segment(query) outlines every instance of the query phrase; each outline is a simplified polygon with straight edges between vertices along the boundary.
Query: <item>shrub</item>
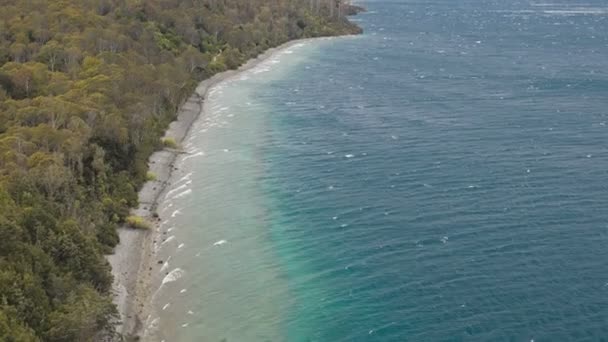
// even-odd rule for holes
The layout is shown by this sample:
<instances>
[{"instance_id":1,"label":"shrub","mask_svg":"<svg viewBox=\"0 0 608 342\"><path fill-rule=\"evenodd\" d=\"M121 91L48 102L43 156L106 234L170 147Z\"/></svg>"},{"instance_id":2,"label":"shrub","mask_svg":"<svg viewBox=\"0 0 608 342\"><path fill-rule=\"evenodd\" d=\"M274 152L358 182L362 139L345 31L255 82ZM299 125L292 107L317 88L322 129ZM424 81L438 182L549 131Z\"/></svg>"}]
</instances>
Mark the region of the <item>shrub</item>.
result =
<instances>
[{"instance_id":1,"label":"shrub","mask_svg":"<svg viewBox=\"0 0 608 342\"><path fill-rule=\"evenodd\" d=\"M164 147L168 148L177 149L178 147L178 145L174 138L162 138L161 141Z\"/></svg>"},{"instance_id":2,"label":"shrub","mask_svg":"<svg viewBox=\"0 0 608 342\"><path fill-rule=\"evenodd\" d=\"M157 178L156 174L152 172L148 171L146 174L146 181L155 181Z\"/></svg>"},{"instance_id":3,"label":"shrub","mask_svg":"<svg viewBox=\"0 0 608 342\"><path fill-rule=\"evenodd\" d=\"M149 223L143 218L138 216L128 216L125 220L126 223L129 227L137 229L149 229L150 227Z\"/></svg>"}]
</instances>

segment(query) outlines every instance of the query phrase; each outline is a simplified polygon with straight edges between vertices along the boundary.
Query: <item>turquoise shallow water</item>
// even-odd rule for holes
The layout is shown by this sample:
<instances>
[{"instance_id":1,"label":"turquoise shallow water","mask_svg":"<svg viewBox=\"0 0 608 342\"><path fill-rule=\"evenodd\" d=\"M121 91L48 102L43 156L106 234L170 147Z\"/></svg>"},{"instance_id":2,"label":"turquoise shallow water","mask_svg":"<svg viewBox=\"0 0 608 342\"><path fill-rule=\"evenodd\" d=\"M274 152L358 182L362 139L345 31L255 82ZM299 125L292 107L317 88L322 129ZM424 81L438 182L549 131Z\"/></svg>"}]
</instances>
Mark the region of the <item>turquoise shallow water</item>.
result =
<instances>
[{"instance_id":1,"label":"turquoise shallow water","mask_svg":"<svg viewBox=\"0 0 608 342\"><path fill-rule=\"evenodd\" d=\"M167 341L419 341L597 341L608 338L608 58L608 4L602 1L537 2L519 1L432 1L365 2L370 11L356 18L366 31L364 36L306 42L218 88L208 99L210 116L198 122L187 145L192 157L179 163L181 178L161 209L170 241L159 247L159 258L172 257L160 275L168 280L155 295L159 328Z\"/></svg>"}]
</instances>

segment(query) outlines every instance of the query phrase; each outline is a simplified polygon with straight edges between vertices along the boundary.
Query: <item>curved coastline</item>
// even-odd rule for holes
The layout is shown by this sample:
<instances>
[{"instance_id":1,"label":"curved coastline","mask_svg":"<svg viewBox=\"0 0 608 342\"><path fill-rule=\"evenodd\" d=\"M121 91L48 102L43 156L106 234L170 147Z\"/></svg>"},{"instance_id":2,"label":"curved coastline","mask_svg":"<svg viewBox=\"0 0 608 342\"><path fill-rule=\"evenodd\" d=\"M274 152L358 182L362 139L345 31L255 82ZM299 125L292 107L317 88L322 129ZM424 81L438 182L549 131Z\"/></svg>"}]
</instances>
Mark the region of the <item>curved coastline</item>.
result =
<instances>
[{"instance_id":1,"label":"curved coastline","mask_svg":"<svg viewBox=\"0 0 608 342\"><path fill-rule=\"evenodd\" d=\"M148 160L149 170L156 175L156 179L145 183L138 194L139 206L132 210L133 214L143 217L150 223L151 228L147 230L137 230L125 227L119 228L120 243L116 246L114 254L106 256L112 267L114 300L120 316L116 331L127 340L140 338L153 309L152 300L152 285L157 282L152 273L154 251L153 246L161 237L160 225L164 219L155 212L173 181L173 171L177 170L175 163L184 151L166 148L153 153ZM227 80L253 68L296 44L321 38L308 38L288 42L274 48L269 49L257 57L250 60L236 70L230 70L220 73L199 83L195 91L181 107L178 113L177 120L171 123L163 138L172 138L180 145L186 140L194 123L205 116L204 103L209 91L215 86Z\"/></svg>"}]
</instances>

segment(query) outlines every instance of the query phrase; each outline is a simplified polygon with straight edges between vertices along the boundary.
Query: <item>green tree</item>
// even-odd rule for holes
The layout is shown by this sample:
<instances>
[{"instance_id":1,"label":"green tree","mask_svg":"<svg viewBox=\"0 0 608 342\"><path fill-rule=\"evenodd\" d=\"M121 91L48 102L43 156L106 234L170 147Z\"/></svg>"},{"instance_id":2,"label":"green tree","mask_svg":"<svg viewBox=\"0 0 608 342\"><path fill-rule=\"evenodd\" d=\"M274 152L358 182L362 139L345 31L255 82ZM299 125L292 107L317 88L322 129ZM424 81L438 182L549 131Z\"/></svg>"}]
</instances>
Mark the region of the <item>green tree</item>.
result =
<instances>
[{"instance_id":1,"label":"green tree","mask_svg":"<svg viewBox=\"0 0 608 342\"><path fill-rule=\"evenodd\" d=\"M116 228L128 220L130 209L137 205L137 191L146 179L148 158L153 151L162 147L161 137L183 102L189 97L199 81L229 68L236 68L249 58L290 39L359 32L358 28L341 17L343 4L333 9L326 0L254 0L78 0L3 0L0 15L0 186L0 341L93 341L101 330L109 330L116 313L111 301L111 272L104 256L119 242Z\"/></svg>"}]
</instances>

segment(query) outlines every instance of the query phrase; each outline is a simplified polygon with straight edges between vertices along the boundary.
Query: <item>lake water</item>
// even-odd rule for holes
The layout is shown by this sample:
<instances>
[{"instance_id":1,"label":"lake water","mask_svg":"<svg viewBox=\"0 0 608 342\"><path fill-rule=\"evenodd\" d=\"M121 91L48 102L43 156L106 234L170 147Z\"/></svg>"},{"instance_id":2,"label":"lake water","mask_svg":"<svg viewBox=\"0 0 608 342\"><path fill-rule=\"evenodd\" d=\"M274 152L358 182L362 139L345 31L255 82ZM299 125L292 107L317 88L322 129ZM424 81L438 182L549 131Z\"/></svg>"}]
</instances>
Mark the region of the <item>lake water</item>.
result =
<instances>
[{"instance_id":1,"label":"lake water","mask_svg":"<svg viewBox=\"0 0 608 342\"><path fill-rule=\"evenodd\" d=\"M156 341L597 341L608 336L608 2L593 0L539 2L467 0L365 1L368 12L354 18L366 30L363 36L307 41L292 47L255 68L214 88L205 105L209 114L198 121L184 147L191 153L180 159L176 179L161 207L163 238L156 247L165 266L156 270L164 282L154 296L155 314L148 323Z\"/></svg>"}]
</instances>

